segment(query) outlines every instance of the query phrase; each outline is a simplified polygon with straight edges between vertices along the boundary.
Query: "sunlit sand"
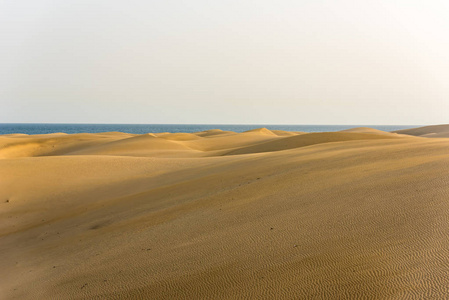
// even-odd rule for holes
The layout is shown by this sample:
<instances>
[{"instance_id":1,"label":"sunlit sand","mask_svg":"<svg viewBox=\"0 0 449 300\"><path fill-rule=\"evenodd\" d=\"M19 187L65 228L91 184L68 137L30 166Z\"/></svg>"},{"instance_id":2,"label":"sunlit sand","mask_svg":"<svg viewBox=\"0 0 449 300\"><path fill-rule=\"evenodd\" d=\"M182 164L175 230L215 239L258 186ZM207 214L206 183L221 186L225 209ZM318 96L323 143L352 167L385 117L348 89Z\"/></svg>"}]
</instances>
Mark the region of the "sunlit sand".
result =
<instances>
[{"instance_id":1,"label":"sunlit sand","mask_svg":"<svg viewBox=\"0 0 449 300\"><path fill-rule=\"evenodd\" d=\"M216 130L194 133L161 133L138 135L115 132L92 134L0 135L0 299L238 299L371 298L445 298L449 284L448 268L449 204L449 124L390 133L368 128L356 128L339 132L311 133L272 131L264 128L242 133Z\"/></svg>"}]
</instances>

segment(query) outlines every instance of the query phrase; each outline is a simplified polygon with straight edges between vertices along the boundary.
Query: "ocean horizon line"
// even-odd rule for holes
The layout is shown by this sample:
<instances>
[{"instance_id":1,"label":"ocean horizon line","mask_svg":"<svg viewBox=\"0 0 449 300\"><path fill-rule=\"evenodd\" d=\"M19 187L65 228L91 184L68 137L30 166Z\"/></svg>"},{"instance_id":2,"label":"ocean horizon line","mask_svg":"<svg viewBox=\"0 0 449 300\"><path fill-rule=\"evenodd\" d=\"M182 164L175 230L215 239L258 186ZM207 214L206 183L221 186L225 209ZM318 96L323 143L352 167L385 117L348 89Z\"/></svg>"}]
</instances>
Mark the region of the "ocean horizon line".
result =
<instances>
[{"instance_id":1,"label":"ocean horizon line","mask_svg":"<svg viewBox=\"0 0 449 300\"><path fill-rule=\"evenodd\" d=\"M56 125L60 124L69 125L227 125L240 125L247 126L258 125L281 126L423 126L440 125L438 124L375 124L343 124L321 123L303 123L299 124L287 123L227 123L87 123L57 122L0 122L0 125L13 124L35 124Z\"/></svg>"},{"instance_id":2,"label":"ocean horizon line","mask_svg":"<svg viewBox=\"0 0 449 300\"><path fill-rule=\"evenodd\" d=\"M264 127L273 130L311 132L323 132L338 131L358 127L368 127L388 132L398 130L423 126L421 125L388 125L356 124L347 125L339 124L304 124L300 125L292 124L201 124L143 124L97 123L0 123L0 134L45 134L61 132L70 134L75 133L97 133L114 131L134 134L155 133L167 132L178 133L182 132L191 133L214 129L219 129L225 131L243 132L249 130Z\"/></svg>"}]
</instances>

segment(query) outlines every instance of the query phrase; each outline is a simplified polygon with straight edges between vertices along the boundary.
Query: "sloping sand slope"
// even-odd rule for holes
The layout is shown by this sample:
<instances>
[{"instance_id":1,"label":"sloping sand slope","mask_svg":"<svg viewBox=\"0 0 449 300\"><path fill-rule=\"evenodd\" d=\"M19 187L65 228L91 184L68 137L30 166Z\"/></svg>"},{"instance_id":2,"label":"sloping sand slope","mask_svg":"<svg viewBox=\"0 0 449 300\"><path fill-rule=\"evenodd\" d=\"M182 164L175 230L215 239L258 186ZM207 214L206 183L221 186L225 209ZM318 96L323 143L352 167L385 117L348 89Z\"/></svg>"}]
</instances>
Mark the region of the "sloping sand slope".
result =
<instances>
[{"instance_id":1,"label":"sloping sand slope","mask_svg":"<svg viewBox=\"0 0 449 300\"><path fill-rule=\"evenodd\" d=\"M124 139L134 135L119 133L78 134L69 135L57 133L59 134L35 135L31 136L25 135L8 135L0 136L0 158L27 157L32 156L59 155L67 152L76 151L85 148Z\"/></svg>"},{"instance_id":2,"label":"sloping sand slope","mask_svg":"<svg viewBox=\"0 0 449 300\"><path fill-rule=\"evenodd\" d=\"M375 129L366 127L355 127L357 128L353 128L340 131L342 132L361 133L368 133L386 135L396 135L396 134Z\"/></svg>"},{"instance_id":3,"label":"sloping sand slope","mask_svg":"<svg viewBox=\"0 0 449 300\"><path fill-rule=\"evenodd\" d=\"M442 125L438 125L428 126L416 128L401 130L395 131L395 133L405 134L409 135L425 137L438 138L448 138L449 136L449 124L446 124Z\"/></svg>"},{"instance_id":4,"label":"sloping sand slope","mask_svg":"<svg viewBox=\"0 0 449 300\"><path fill-rule=\"evenodd\" d=\"M96 134L36 136L10 135L0 136L0 299L348 299L399 299L448 298L449 232L449 139L432 139L383 133L337 132L333 133L285 134L257 130L245 133L212 131L193 134L157 135Z\"/></svg>"},{"instance_id":5,"label":"sloping sand slope","mask_svg":"<svg viewBox=\"0 0 449 300\"><path fill-rule=\"evenodd\" d=\"M109 155L132 156L154 156L161 153L163 154L172 153L172 151L187 151L192 150L181 143L179 143L175 140L168 139L163 137L157 137L151 134L143 134L138 136L117 140L106 144L102 144L73 151L66 154L79 155Z\"/></svg>"},{"instance_id":6,"label":"sloping sand slope","mask_svg":"<svg viewBox=\"0 0 449 300\"><path fill-rule=\"evenodd\" d=\"M308 146L325 143L355 140L360 140L383 139L394 138L389 136L360 133L332 132L325 132L321 133L312 133L290 137L267 142L260 145L254 145L237 149L227 153L228 155L245 154L252 153L271 152L284 150Z\"/></svg>"}]
</instances>

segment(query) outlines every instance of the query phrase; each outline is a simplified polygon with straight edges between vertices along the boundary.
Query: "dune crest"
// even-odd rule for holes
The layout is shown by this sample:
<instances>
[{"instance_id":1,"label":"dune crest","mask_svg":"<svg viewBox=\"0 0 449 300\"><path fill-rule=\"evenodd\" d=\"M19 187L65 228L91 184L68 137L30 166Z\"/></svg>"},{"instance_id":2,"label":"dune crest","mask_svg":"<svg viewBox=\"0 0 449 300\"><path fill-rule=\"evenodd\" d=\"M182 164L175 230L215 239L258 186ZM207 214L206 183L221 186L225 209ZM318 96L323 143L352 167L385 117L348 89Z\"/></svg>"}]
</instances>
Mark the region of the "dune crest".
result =
<instances>
[{"instance_id":1,"label":"dune crest","mask_svg":"<svg viewBox=\"0 0 449 300\"><path fill-rule=\"evenodd\" d=\"M275 135L272 131L266 128L256 128L258 129L254 129L243 132L244 134L247 133L263 134L266 135Z\"/></svg>"},{"instance_id":2,"label":"dune crest","mask_svg":"<svg viewBox=\"0 0 449 300\"><path fill-rule=\"evenodd\" d=\"M442 125L435 125L409 129L394 131L396 133L409 135L422 137L439 138L449 138L449 124L446 124Z\"/></svg>"},{"instance_id":3,"label":"dune crest","mask_svg":"<svg viewBox=\"0 0 449 300\"><path fill-rule=\"evenodd\" d=\"M208 130L200 132L193 133L196 134L198 136L204 137L208 137L218 135L235 134L237 133L230 131L225 131L218 129L211 129L213 130Z\"/></svg>"},{"instance_id":4,"label":"dune crest","mask_svg":"<svg viewBox=\"0 0 449 300\"><path fill-rule=\"evenodd\" d=\"M376 129L371 128L367 127L356 127L358 128L353 128L340 131L342 132L361 133L370 133L375 134L392 135L396 135L393 133L387 132Z\"/></svg>"},{"instance_id":5,"label":"dune crest","mask_svg":"<svg viewBox=\"0 0 449 300\"><path fill-rule=\"evenodd\" d=\"M172 134L168 134L160 136L159 137L164 139L177 141L196 140L200 138L197 135L189 133L170 133Z\"/></svg>"},{"instance_id":6,"label":"dune crest","mask_svg":"<svg viewBox=\"0 0 449 300\"><path fill-rule=\"evenodd\" d=\"M107 155L130 156L151 156L153 155L158 156L161 152L178 151L193 151L189 147L177 142L176 139L172 140L163 138L165 136L156 136L153 134L142 134L134 137L130 137L91 147L89 147L68 153L72 155Z\"/></svg>"},{"instance_id":7,"label":"dune crest","mask_svg":"<svg viewBox=\"0 0 449 300\"><path fill-rule=\"evenodd\" d=\"M300 134L304 134L304 132L295 132L279 130L271 130L271 132L279 136L292 136Z\"/></svg>"},{"instance_id":8,"label":"dune crest","mask_svg":"<svg viewBox=\"0 0 449 300\"><path fill-rule=\"evenodd\" d=\"M260 144L237 149L229 152L227 155L232 155L267 152L279 151L309 146L326 143L360 140L383 139L395 138L388 136L365 133L334 132L324 133L312 133L293 136Z\"/></svg>"}]
</instances>

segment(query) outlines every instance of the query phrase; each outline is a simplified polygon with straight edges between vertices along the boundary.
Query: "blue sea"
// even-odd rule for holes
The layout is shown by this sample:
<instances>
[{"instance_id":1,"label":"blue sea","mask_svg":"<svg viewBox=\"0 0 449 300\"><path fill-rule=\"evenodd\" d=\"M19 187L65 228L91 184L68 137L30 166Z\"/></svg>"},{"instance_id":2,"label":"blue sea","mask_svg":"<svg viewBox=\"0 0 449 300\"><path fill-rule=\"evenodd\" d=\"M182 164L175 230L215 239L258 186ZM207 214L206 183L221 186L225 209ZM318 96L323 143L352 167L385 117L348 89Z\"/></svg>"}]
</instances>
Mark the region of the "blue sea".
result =
<instances>
[{"instance_id":1,"label":"blue sea","mask_svg":"<svg viewBox=\"0 0 449 300\"><path fill-rule=\"evenodd\" d=\"M420 125L275 125L259 124L251 125L195 124L71 124L21 123L0 123L0 134L11 134L15 133L30 134L43 134L60 132L69 133L92 133L116 131L137 134L149 133L170 132L174 133L179 132L197 132L212 129L220 129L226 131L242 132L248 130L264 127L273 130L297 131L310 132L322 132L337 131L357 127L368 127L378 129L384 131L391 131L416 127L420 127Z\"/></svg>"}]
</instances>

